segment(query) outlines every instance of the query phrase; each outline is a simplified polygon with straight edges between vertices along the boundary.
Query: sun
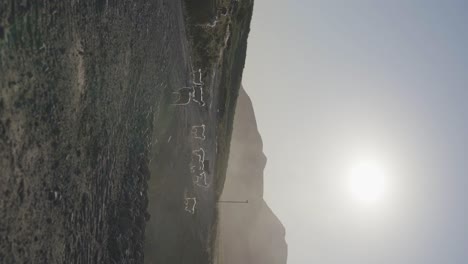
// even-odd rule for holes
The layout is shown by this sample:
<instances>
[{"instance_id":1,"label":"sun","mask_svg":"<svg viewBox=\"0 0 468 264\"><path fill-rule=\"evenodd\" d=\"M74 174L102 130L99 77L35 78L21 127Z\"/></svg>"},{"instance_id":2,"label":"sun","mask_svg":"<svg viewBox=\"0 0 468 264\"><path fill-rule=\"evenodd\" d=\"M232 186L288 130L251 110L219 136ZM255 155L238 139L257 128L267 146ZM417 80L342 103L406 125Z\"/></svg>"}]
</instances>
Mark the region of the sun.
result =
<instances>
[{"instance_id":1,"label":"sun","mask_svg":"<svg viewBox=\"0 0 468 264\"><path fill-rule=\"evenodd\" d=\"M359 202L363 204L371 205L383 200L385 196L387 189L387 185L386 172L384 168L380 163L373 160L363 160L355 163L350 170L349 175L349 186L352 197Z\"/></svg>"}]
</instances>

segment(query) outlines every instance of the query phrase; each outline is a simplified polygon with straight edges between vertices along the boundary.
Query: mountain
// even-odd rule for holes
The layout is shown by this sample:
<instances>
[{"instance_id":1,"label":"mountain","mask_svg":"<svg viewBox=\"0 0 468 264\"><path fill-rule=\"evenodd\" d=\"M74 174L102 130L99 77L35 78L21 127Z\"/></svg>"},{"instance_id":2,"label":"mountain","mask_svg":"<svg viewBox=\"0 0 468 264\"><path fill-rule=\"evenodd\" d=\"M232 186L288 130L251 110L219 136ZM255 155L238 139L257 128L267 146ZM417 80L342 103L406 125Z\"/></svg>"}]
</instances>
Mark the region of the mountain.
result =
<instances>
[{"instance_id":1,"label":"mountain","mask_svg":"<svg viewBox=\"0 0 468 264\"><path fill-rule=\"evenodd\" d=\"M253 105L245 90L241 87L236 108L227 174L224 188L219 205L220 210L218 252L218 263L223 264L287 264L287 245L285 239L285 228L263 199L263 171L267 160L262 150L263 146L262 139L258 131ZM248 200L248 204L238 203L224 203L224 201L243 201Z\"/></svg>"}]
</instances>

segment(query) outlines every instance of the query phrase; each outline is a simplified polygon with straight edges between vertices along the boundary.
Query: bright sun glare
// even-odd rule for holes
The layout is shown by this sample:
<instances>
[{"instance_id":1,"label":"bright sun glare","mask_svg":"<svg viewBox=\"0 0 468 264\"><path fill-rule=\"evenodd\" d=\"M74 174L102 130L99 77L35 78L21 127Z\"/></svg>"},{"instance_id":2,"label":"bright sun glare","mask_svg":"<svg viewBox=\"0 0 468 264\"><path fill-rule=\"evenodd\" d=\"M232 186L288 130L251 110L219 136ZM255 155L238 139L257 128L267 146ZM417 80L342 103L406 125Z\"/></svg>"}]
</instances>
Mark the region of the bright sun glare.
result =
<instances>
[{"instance_id":1,"label":"bright sun glare","mask_svg":"<svg viewBox=\"0 0 468 264\"><path fill-rule=\"evenodd\" d=\"M374 204L380 201L384 198L387 187L386 180L386 176L385 171L382 165L375 161L368 160L358 162L351 168L349 178L349 184L351 193L354 199L361 203L366 204Z\"/></svg>"}]
</instances>

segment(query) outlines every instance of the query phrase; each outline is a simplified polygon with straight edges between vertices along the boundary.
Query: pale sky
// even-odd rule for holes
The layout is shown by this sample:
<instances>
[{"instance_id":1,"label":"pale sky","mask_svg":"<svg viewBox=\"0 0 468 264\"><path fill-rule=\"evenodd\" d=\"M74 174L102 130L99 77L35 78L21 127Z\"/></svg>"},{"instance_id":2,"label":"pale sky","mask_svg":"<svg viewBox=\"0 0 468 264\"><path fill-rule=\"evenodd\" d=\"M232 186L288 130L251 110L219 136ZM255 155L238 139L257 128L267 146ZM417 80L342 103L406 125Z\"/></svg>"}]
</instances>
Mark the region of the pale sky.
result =
<instances>
[{"instance_id":1,"label":"pale sky","mask_svg":"<svg viewBox=\"0 0 468 264\"><path fill-rule=\"evenodd\" d=\"M468 1L392 0L320 0L256 0L243 83L253 102L268 161L265 173L265 198L286 228L289 251L289 264L378 264L468 264L468 80ZM371 206L361 204L352 198L347 183L350 167L363 157L377 160L384 167L387 181L387 191L382 199Z\"/></svg>"}]
</instances>

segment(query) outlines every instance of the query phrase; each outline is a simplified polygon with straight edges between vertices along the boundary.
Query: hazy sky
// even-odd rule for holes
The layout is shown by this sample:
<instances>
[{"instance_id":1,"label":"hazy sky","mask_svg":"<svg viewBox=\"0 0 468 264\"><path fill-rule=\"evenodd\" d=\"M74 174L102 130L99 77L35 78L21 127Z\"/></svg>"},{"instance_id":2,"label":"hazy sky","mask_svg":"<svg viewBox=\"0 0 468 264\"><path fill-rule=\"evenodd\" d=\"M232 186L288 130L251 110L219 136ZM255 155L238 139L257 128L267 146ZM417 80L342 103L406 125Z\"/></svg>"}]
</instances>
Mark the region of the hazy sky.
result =
<instances>
[{"instance_id":1,"label":"hazy sky","mask_svg":"<svg viewBox=\"0 0 468 264\"><path fill-rule=\"evenodd\" d=\"M468 263L468 52L468 1L354 0L335 1L331 0L255 0L254 16L250 33L246 68L244 74L244 85L253 102L268 162L265 172L265 198L286 227L289 247L289 264L332 263L425 264ZM364 206L352 199L347 188L347 174L351 165L363 157L375 159L384 165L389 183L385 198L373 206Z\"/></svg>"}]
</instances>

